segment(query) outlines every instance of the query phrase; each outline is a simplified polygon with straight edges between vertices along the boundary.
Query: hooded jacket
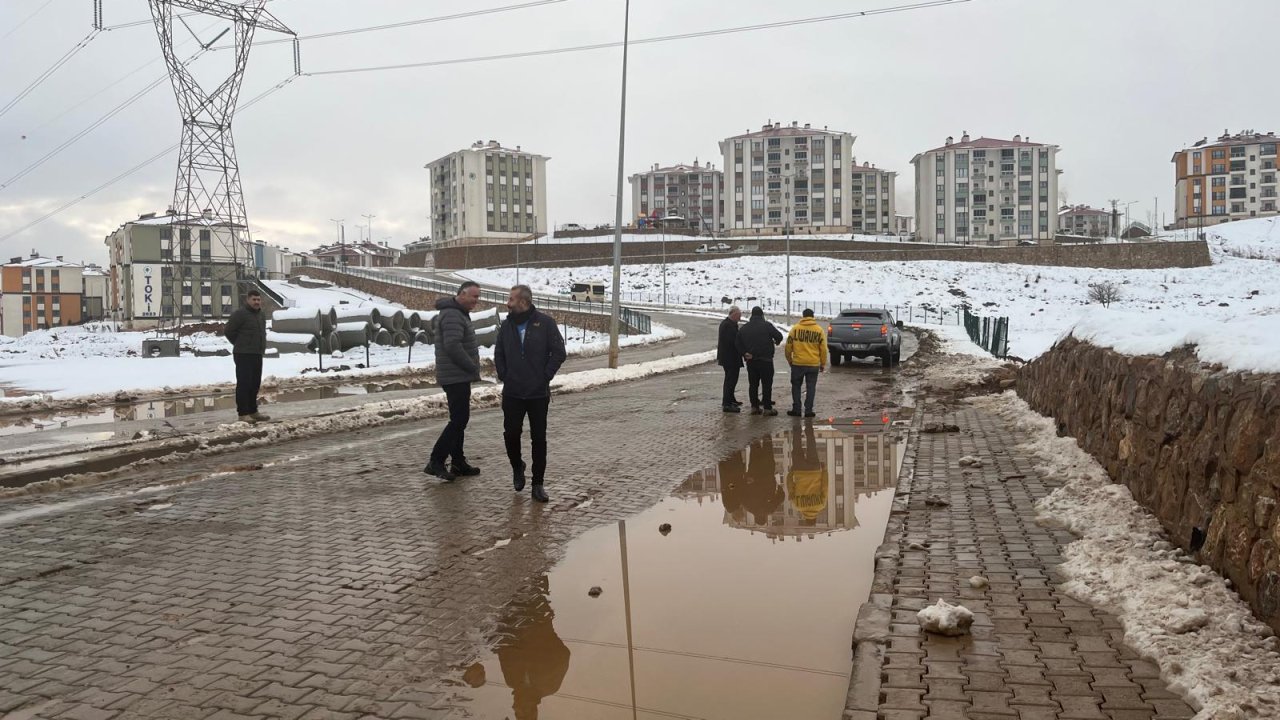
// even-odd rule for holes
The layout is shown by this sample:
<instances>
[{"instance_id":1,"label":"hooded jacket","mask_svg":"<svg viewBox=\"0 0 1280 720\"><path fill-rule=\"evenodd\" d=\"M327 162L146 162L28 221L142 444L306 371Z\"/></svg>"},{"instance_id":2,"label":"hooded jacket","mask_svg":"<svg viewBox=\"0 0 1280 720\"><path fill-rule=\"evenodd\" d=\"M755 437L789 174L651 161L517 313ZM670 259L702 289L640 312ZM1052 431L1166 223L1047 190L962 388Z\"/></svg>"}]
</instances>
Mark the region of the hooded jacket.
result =
<instances>
[{"instance_id":1,"label":"hooded jacket","mask_svg":"<svg viewBox=\"0 0 1280 720\"><path fill-rule=\"evenodd\" d=\"M437 382L440 386L480 381L480 368L477 343L474 328L467 310L460 305L454 297L437 300L436 308L439 312L435 319L434 345L435 349Z\"/></svg>"},{"instance_id":2,"label":"hooded jacket","mask_svg":"<svg viewBox=\"0 0 1280 720\"><path fill-rule=\"evenodd\" d=\"M531 307L523 339L513 314L508 314L501 324L494 350L494 361L499 380L503 382L503 396L516 399L542 399L550 396L549 385L566 358L565 343L554 319Z\"/></svg>"},{"instance_id":3,"label":"hooded jacket","mask_svg":"<svg viewBox=\"0 0 1280 720\"><path fill-rule=\"evenodd\" d=\"M726 317L719 326L717 349L717 364L726 367L742 367L743 359L737 350L736 343L739 327L738 322Z\"/></svg>"},{"instance_id":4,"label":"hooded jacket","mask_svg":"<svg viewBox=\"0 0 1280 720\"><path fill-rule=\"evenodd\" d=\"M750 354L752 360L772 362L775 354L775 347L783 341L784 337L776 327L762 316L752 316L750 320L739 329L737 337L737 350L740 355Z\"/></svg>"},{"instance_id":5,"label":"hooded jacket","mask_svg":"<svg viewBox=\"0 0 1280 720\"><path fill-rule=\"evenodd\" d=\"M242 307L234 311L229 318L224 329L224 335L233 345L233 353L240 354L264 355L266 348L266 315L260 310L253 310L246 303Z\"/></svg>"},{"instance_id":6,"label":"hooded jacket","mask_svg":"<svg viewBox=\"0 0 1280 720\"><path fill-rule=\"evenodd\" d=\"M821 368L826 366L828 351L826 335L813 317L806 317L792 327L787 337L784 353L787 361L793 366Z\"/></svg>"}]
</instances>

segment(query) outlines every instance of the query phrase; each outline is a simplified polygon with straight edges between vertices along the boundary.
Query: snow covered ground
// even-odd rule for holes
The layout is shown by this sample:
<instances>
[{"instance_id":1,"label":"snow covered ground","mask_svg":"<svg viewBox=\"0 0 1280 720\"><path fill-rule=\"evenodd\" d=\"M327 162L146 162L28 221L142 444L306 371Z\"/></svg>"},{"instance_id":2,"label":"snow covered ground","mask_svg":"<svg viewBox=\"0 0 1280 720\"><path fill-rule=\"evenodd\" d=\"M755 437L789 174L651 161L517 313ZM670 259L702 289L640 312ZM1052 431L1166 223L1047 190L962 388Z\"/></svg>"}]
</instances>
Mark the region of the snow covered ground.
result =
<instances>
[{"instance_id":1,"label":"snow covered ground","mask_svg":"<svg viewBox=\"0 0 1280 720\"><path fill-rule=\"evenodd\" d=\"M971 400L1009 419L1033 436L1026 446L1040 461L1042 470L1067 482L1036 505L1042 521L1065 525L1080 537L1064 547L1064 563L1057 568L1066 578L1065 589L1080 600L1095 604L1115 614L1123 625L1126 642L1144 657L1154 658L1171 690L1186 696L1199 711L1195 720L1238 720L1280 717L1280 645L1269 627L1258 621L1225 579L1207 567L1198 564L1167 540L1158 521L1135 501L1127 487L1112 482L1102 467L1069 437L1058 437L1053 421L1034 412L1011 392Z\"/></svg>"},{"instance_id":2,"label":"snow covered ground","mask_svg":"<svg viewBox=\"0 0 1280 720\"><path fill-rule=\"evenodd\" d=\"M1242 258L1280 261L1280 216L1245 220L1204 227L1207 244L1218 254ZM1198 229L1186 229L1164 234L1174 239L1195 239Z\"/></svg>"},{"instance_id":3,"label":"snow covered ground","mask_svg":"<svg viewBox=\"0 0 1280 720\"><path fill-rule=\"evenodd\" d=\"M1005 316L1010 319L1011 354L1028 360L1040 354L1074 327L1079 335L1126 352L1164 353L1186 343L1200 343L1201 358L1241 370L1280 371L1280 262L1237 257L1230 253L1241 248L1261 248L1280 257L1280 231L1266 219L1214 226L1213 265L1200 269L1117 270L938 261L890 263L792 256L792 299L815 308L866 305L897 307L951 307L966 301L978 315ZM730 297L743 306L758 303L747 298L785 298L784 256L738 257L667 265L668 296ZM538 293L563 294L571 281L609 275L607 267L521 269L521 278ZM623 268L623 292L661 293L662 281L660 265L630 265ZM1107 307L1087 302L1090 284L1110 282L1118 286L1121 298ZM463 272L484 284L506 285L514 280L513 269L477 269Z\"/></svg>"},{"instance_id":4,"label":"snow covered ground","mask_svg":"<svg viewBox=\"0 0 1280 720\"><path fill-rule=\"evenodd\" d=\"M234 359L229 356L197 357L189 353L176 358L141 358L142 340L155 336L144 332L109 332L106 325L35 331L17 339L0 336L0 404L29 401L30 394L47 394L57 399L129 392L196 390L234 382ZM369 349L369 367L345 371L344 376L355 377L401 372L412 368L425 371L434 368L434 348L421 345L412 348L412 364L408 348L374 346ZM328 307L345 302L354 306L371 305L401 307L384 299L338 287L309 289L281 282L267 283L298 307ZM284 353L264 361L264 383L300 377L318 365L314 353ZM596 355L607 347L607 335L566 326L563 331L571 355ZM624 347L658 342L683 336L683 332L654 323L653 334L623 337L620 344ZM182 340L184 347L213 351L230 348L226 339L218 335L198 333ZM365 364L364 348L357 348L340 356L326 357L325 366ZM480 348L481 359L492 358L492 348Z\"/></svg>"},{"instance_id":5,"label":"snow covered ground","mask_svg":"<svg viewBox=\"0 0 1280 720\"><path fill-rule=\"evenodd\" d=\"M667 242L690 241L713 243L723 242L735 248L741 245L750 245L759 240L782 239L783 235L766 235L746 237L697 237L673 234L669 234L665 236ZM800 235L791 235L793 241L808 239L846 241L875 242L898 242L902 240L896 236L889 236L837 234L818 234ZM602 235L582 237L546 237L528 241L521 244L584 244L613 242L614 235L611 233ZM622 237L623 243L640 242L661 242L664 237L662 233L631 233L624 230Z\"/></svg>"}]
</instances>

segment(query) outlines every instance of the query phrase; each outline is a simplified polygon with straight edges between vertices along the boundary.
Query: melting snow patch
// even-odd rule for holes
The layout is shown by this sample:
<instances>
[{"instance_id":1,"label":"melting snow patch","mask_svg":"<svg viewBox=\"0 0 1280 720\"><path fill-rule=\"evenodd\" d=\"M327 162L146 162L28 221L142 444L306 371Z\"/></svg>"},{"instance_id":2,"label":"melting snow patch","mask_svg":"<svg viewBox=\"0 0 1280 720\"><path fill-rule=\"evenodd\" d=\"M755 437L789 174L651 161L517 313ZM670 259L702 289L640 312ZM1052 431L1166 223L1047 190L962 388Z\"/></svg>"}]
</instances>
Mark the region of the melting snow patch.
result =
<instances>
[{"instance_id":1,"label":"melting snow patch","mask_svg":"<svg viewBox=\"0 0 1280 720\"><path fill-rule=\"evenodd\" d=\"M1195 720L1280 718L1280 655L1272 629L1260 622L1221 576L1195 562L1167 541L1157 520L1134 500L1128 488L1113 482L1102 467L1069 437L1058 437L1052 421L1037 414L1012 393L975 399L971 402L989 408L1031 433L1033 439L1022 447L1038 457L1041 472L1064 479L1066 484L1036 504L1042 521L1062 524L1080 537L1063 548L1064 563L1059 567L1067 593L1115 613L1125 630L1125 641L1141 654L1157 663L1171 690L1181 694L1199 710Z\"/></svg>"},{"instance_id":2,"label":"melting snow patch","mask_svg":"<svg viewBox=\"0 0 1280 720\"><path fill-rule=\"evenodd\" d=\"M924 631L947 636L958 636L968 634L974 619L973 613L961 605L953 605L940 598L935 605L924 608L917 613L918 622Z\"/></svg>"},{"instance_id":3,"label":"melting snow patch","mask_svg":"<svg viewBox=\"0 0 1280 720\"><path fill-rule=\"evenodd\" d=\"M989 586L989 582L987 578L983 576L972 576L969 580L970 587L974 589L984 589Z\"/></svg>"}]
</instances>

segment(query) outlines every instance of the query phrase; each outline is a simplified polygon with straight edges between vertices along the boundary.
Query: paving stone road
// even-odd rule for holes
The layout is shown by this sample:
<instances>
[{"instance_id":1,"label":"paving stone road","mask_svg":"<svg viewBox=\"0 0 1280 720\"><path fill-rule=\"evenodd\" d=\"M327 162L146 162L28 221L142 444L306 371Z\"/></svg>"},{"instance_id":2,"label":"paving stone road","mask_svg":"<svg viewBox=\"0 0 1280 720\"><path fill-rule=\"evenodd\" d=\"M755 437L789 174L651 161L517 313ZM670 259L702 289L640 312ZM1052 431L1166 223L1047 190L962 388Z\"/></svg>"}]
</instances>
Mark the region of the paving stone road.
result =
<instances>
[{"instance_id":1,"label":"paving stone road","mask_svg":"<svg viewBox=\"0 0 1280 720\"><path fill-rule=\"evenodd\" d=\"M689 474L793 420L722 414L718 407L720 371L707 367L556 399L552 405L548 507L511 494L497 411L476 412L468 433L468 456L485 474L444 486L420 473L428 447L442 426L439 420L312 439L197 460L107 483L0 502L0 718L110 719L115 718L439 718L445 682L493 641L492 634L504 605L532 589L568 541L592 527L634 514L664 497ZM895 395L888 371L860 365L835 369L819 382L821 411L880 411ZM506 548L483 553L507 538Z\"/></svg>"},{"instance_id":2,"label":"paving stone road","mask_svg":"<svg viewBox=\"0 0 1280 720\"><path fill-rule=\"evenodd\" d=\"M1030 438L1001 418L968 403L953 413L925 404L922 422L954 423L959 433L922 434L908 455L897 497L909 499L904 510L893 513L872 599L892 612L886 619L887 640L870 640L859 650L844 720L1169 720L1192 717L1194 712L1159 679L1157 666L1140 658L1124 643L1121 627L1114 617L1066 595L1057 585L1062 546L1072 539L1070 532L1037 525L1033 504L1062 483L1037 471L1035 459L1015 446ZM976 615L971 637L949 638L921 632L915 613L939 598L964 605ZM967 455L983 460L982 467L962 468L958 462ZM978 574L990 580L987 589L972 588L968 580ZM945 500L946 506L929 503L930 496Z\"/></svg>"}]
</instances>

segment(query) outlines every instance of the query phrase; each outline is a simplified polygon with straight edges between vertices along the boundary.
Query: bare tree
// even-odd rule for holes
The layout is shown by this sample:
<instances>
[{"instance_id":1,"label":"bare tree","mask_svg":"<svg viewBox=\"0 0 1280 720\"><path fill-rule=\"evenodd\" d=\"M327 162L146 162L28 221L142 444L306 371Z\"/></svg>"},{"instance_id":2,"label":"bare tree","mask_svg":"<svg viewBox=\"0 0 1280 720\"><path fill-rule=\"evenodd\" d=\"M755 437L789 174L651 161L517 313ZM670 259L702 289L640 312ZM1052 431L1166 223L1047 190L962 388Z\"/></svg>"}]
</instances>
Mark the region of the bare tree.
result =
<instances>
[{"instance_id":1,"label":"bare tree","mask_svg":"<svg viewBox=\"0 0 1280 720\"><path fill-rule=\"evenodd\" d=\"M1089 302L1096 302L1101 304L1105 307L1109 307L1111 303L1120 299L1121 295L1120 288L1115 284L1109 281L1089 284L1088 298Z\"/></svg>"}]
</instances>

